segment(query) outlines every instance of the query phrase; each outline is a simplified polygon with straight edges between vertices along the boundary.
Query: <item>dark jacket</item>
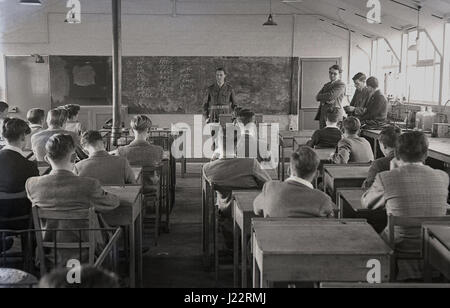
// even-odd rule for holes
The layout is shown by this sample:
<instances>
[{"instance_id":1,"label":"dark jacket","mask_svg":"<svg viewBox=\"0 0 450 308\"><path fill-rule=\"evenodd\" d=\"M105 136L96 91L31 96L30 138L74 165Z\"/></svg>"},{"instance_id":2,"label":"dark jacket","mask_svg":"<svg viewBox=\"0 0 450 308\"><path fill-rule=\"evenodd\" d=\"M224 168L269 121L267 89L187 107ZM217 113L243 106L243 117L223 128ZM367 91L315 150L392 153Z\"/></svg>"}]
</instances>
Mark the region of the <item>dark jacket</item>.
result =
<instances>
[{"instance_id":1,"label":"dark jacket","mask_svg":"<svg viewBox=\"0 0 450 308\"><path fill-rule=\"evenodd\" d=\"M365 113L360 116L361 124L365 124L371 126L377 126L382 125L386 122L387 118L387 114L388 102L384 95L382 94L380 90L376 90L371 97L367 105Z\"/></svg>"},{"instance_id":2,"label":"dark jacket","mask_svg":"<svg viewBox=\"0 0 450 308\"><path fill-rule=\"evenodd\" d=\"M219 123L219 116L223 114L232 114L232 113L236 107L235 94L233 89L230 84L226 83L220 88L218 84L216 83L207 88L207 96L206 101L203 106L203 109L205 118L209 120L209 123Z\"/></svg>"},{"instance_id":3,"label":"dark jacket","mask_svg":"<svg viewBox=\"0 0 450 308\"><path fill-rule=\"evenodd\" d=\"M35 163L28 160L20 154L11 150L2 150L0 153L0 193L13 194L20 193L25 191L25 184L29 177L39 176L39 172ZM0 217L7 218L19 217L31 214L31 204L24 194L24 198L16 200L0 200ZM27 221L22 223L17 223L13 225L0 223L0 229L28 229L28 225Z\"/></svg>"},{"instance_id":4,"label":"dark jacket","mask_svg":"<svg viewBox=\"0 0 450 308\"><path fill-rule=\"evenodd\" d=\"M371 166L368 176L363 185L363 189L368 190L373 184L377 175L378 174L382 172L389 171L390 171L390 166L391 162L394 158L395 157L394 152L390 152L392 153L386 157L381 158L374 161Z\"/></svg>"},{"instance_id":5,"label":"dark jacket","mask_svg":"<svg viewBox=\"0 0 450 308\"><path fill-rule=\"evenodd\" d=\"M330 107L335 107L340 109L341 115L343 115L343 108L342 103L345 96L346 90L346 84L340 80L336 80L338 81L326 83L321 90L316 97L316 101L320 102L320 106L317 115L315 119L316 121L320 121L320 128L324 128L326 125L326 116L327 112Z\"/></svg>"}]
</instances>

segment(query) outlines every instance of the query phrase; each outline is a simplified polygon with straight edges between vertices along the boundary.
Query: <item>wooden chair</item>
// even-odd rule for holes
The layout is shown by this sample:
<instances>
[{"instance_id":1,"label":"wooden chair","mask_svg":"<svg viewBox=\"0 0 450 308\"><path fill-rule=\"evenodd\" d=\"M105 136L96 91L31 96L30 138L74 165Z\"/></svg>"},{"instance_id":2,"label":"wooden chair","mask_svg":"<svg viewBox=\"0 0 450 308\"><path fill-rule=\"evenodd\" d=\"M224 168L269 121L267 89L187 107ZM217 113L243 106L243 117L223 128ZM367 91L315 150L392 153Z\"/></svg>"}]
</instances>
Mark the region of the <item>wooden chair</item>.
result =
<instances>
[{"instance_id":1,"label":"wooden chair","mask_svg":"<svg viewBox=\"0 0 450 308\"><path fill-rule=\"evenodd\" d=\"M450 222L450 216L430 217L409 217L395 216L389 213L388 217L389 245L394 251L392 266L392 273L391 277L395 277L397 265L397 260L423 260L423 247L418 248L417 252L405 253L400 252L396 249L395 236L395 227L406 228L416 228L421 230L423 224L442 222L445 223ZM423 246L423 238L421 241Z\"/></svg>"},{"instance_id":2,"label":"wooden chair","mask_svg":"<svg viewBox=\"0 0 450 308\"><path fill-rule=\"evenodd\" d=\"M165 204L166 200L166 189L167 191L166 183L167 179L164 175L164 164L153 165L149 165L145 162L137 162L131 166L134 167L142 167L142 172L141 181L143 197L143 212L148 203L153 204L155 209L154 232L155 239L154 240L155 246L157 246L160 232L161 216L161 210ZM154 192L145 192L146 186L145 179L154 177L159 176L159 180L157 184L155 184L159 186L158 190ZM166 208L167 210L167 203Z\"/></svg>"},{"instance_id":3,"label":"wooden chair","mask_svg":"<svg viewBox=\"0 0 450 308\"><path fill-rule=\"evenodd\" d=\"M95 231L88 231L88 241L84 241L80 238L78 242L66 242L58 243L56 237L58 232L77 232L78 230L80 236L87 230L92 230L97 229L95 223L97 216L93 207L85 210L77 210L69 211L65 210L43 209L34 205L32 209L34 223L36 230L44 230L41 225L41 220L76 221L80 222L84 221L88 223L88 228L73 230L56 230L40 231L36 232L37 253L40 264L40 271L42 276L48 272L45 249L54 249L53 253L55 258L54 262L57 263L58 258L57 251L59 249L78 250L81 263L82 257L82 249L88 249L88 265L94 265L97 242L95 235ZM43 233L45 232L54 232L54 241L45 241Z\"/></svg>"},{"instance_id":4,"label":"wooden chair","mask_svg":"<svg viewBox=\"0 0 450 308\"><path fill-rule=\"evenodd\" d=\"M22 223L25 228L25 224L28 229L32 229L32 222L31 211L30 214L26 214L21 216L11 217L0 217L0 226L7 226L8 228L0 227L2 229L9 229L9 231L22 231L9 226L15 226ZM24 263L24 268L27 270L31 270L31 265L33 250L31 245L31 241L27 233L12 233L11 232L12 236L16 236L20 237L21 243L21 251ZM24 200L28 200L27 197L26 192L19 192L21 193L14 194L0 193L0 207L2 202L8 202L8 206L15 206L19 202L23 202ZM3 240L3 237L8 236L8 232L5 230L4 232L0 232L0 240ZM7 256L6 252L1 253L3 258L3 262L5 265Z\"/></svg>"}]
</instances>

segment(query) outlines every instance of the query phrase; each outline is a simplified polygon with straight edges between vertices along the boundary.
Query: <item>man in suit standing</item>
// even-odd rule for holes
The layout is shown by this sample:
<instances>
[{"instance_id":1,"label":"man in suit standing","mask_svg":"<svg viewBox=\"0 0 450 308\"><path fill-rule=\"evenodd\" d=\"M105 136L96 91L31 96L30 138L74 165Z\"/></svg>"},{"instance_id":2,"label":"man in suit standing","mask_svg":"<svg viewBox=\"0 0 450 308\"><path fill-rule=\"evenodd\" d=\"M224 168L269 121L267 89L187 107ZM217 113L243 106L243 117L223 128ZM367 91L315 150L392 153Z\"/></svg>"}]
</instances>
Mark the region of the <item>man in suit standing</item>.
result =
<instances>
[{"instance_id":1,"label":"man in suit standing","mask_svg":"<svg viewBox=\"0 0 450 308\"><path fill-rule=\"evenodd\" d=\"M320 122L320 129L325 128L326 126L326 118L327 112L330 107L337 107L340 111L340 120L342 120L344 113L342 103L345 96L346 88L345 83L341 81L341 75L343 72L342 68L338 65L333 65L329 70L329 76L331 81L325 85L318 94L316 98L317 101L320 102L319 110L315 120Z\"/></svg>"},{"instance_id":2,"label":"man in suit standing","mask_svg":"<svg viewBox=\"0 0 450 308\"><path fill-rule=\"evenodd\" d=\"M368 102L364 112L358 116L361 121L361 125L376 128L381 126L385 124L387 119L387 115L388 101L379 89L379 83L378 79L374 77L370 77L367 81L367 86L369 90L373 92L373 93Z\"/></svg>"},{"instance_id":3,"label":"man in suit standing","mask_svg":"<svg viewBox=\"0 0 450 308\"><path fill-rule=\"evenodd\" d=\"M267 182L264 186L262 193L254 200L254 211L256 215L275 218L298 217L333 217L333 203L330 197L321 191L314 189L312 183L316 178L320 160L316 152L309 147L305 146L297 149L291 156L291 177L284 182L274 181Z\"/></svg>"},{"instance_id":4,"label":"man in suit standing","mask_svg":"<svg viewBox=\"0 0 450 308\"><path fill-rule=\"evenodd\" d=\"M204 113L207 123L219 123L220 119L219 116L223 114L233 114L236 107L235 94L233 89L230 84L225 82L226 74L224 68L218 68L216 71L216 83L207 88L207 96L206 101L203 106Z\"/></svg>"},{"instance_id":5,"label":"man in suit standing","mask_svg":"<svg viewBox=\"0 0 450 308\"><path fill-rule=\"evenodd\" d=\"M123 157L115 156L111 155L106 151L103 139L101 135L98 131L87 131L82 136L81 143L83 147L89 154L89 158L79 162L75 166L74 173L83 177L88 177L97 179L104 185L116 185L135 184L136 180L130 165L127 159Z\"/></svg>"},{"instance_id":6,"label":"man in suit standing","mask_svg":"<svg viewBox=\"0 0 450 308\"><path fill-rule=\"evenodd\" d=\"M63 134L58 134L51 136L46 144L46 159L53 169L50 174L45 176L30 178L26 183L26 191L29 199L34 206L49 210L56 210L73 211L87 209L93 207L97 213L102 213L110 211L116 208L120 205L120 200L114 195L109 194L103 190L99 181L95 179L76 176L72 171L74 167L73 158L75 151L75 143L71 135ZM74 221L58 221L52 220L41 222L44 229L85 229L89 227L86 222ZM79 238L78 232L72 232L68 231L58 233L58 242L78 242ZM95 234L98 244L105 243L100 231ZM96 228L101 228L99 216L94 223ZM45 233L46 240L52 240L53 234ZM88 241L87 234L84 234L83 241Z\"/></svg>"},{"instance_id":7,"label":"man in suit standing","mask_svg":"<svg viewBox=\"0 0 450 308\"><path fill-rule=\"evenodd\" d=\"M374 210L386 208L387 215L415 217L437 217L446 215L449 177L444 171L436 170L424 165L428 152L429 143L426 136L421 132L411 132L400 135L396 151L396 158L391 163L391 171L382 172L376 176L374 184L362 197L362 204L364 208ZM420 251L421 247L421 228L396 228L395 234L396 248L399 252L412 253ZM414 260L401 260L398 264L399 273L397 280L419 279L422 277L422 265ZM388 229L384 231L384 238L389 239Z\"/></svg>"}]
</instances>

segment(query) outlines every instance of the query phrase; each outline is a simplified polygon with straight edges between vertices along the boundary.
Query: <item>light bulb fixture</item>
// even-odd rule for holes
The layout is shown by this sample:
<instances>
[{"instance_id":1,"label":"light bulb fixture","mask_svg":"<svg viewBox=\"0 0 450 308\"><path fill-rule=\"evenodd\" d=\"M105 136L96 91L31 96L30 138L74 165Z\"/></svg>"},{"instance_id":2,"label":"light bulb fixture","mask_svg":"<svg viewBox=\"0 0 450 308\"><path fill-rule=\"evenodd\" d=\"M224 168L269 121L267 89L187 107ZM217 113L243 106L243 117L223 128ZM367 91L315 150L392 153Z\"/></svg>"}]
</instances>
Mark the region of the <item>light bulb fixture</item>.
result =
<instances>
[{"instance_id":1,"label":"light bulb fixture","mask_svg":"<svg viewBox=\"0 0 450 308\"><path fill-rule=\"evenodd\" d=\"M408 51L418 51L418 46L420 38L420 15L422 7L420 4L418 7L418 15L417 32L417 36L415 44L411 45L408 49Z\"/></svg>"},{"instance_id":2,"label":"light bulb fixture","mask_svg":"<svg viewBox=\"0 0 450 308\"><path fill-rule=\"evenodd\" d=\"M22 5L30 5L41 6L42 4L40 0L20 0L19 4L20 3Z\"/></svg>"},{"instance_id":3,"label":"light bulb fixture","mask_svg":"<svg viewBox=\"0 0 450 308\"><path fill-rule=\"evenodd\" d=\"M268 20L262 25L265 26L277 26L277 23L274 21L272 11L272 0L270 0L270 12L268 18Z\"/></svg>"}]
</instances>

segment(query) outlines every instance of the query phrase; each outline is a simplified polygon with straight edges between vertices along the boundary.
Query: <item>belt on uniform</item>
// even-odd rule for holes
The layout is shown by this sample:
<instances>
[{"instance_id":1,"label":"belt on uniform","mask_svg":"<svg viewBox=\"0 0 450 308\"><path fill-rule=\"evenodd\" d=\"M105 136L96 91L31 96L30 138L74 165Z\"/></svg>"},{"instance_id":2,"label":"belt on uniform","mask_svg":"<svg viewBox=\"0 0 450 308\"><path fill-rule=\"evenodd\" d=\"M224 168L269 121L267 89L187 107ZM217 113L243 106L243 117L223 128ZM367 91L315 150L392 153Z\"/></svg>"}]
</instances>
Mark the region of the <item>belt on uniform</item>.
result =
<instances>
[{"instance_id":1,"label":"belt on uniform","mask_svg":"<svg viewBox=\"0 0 450 308\"><path fill-rule=\"evenodd\" d=\"M230 106L224 105L213 105L215 106L211 106L210 109L213 110L219 110L230 109Z\"/></svg>"}]
</instances>

